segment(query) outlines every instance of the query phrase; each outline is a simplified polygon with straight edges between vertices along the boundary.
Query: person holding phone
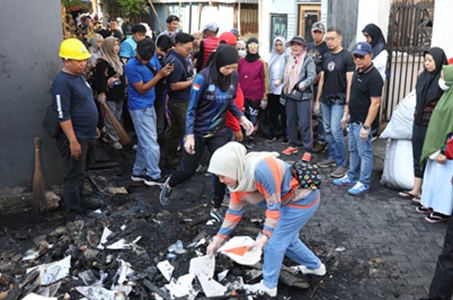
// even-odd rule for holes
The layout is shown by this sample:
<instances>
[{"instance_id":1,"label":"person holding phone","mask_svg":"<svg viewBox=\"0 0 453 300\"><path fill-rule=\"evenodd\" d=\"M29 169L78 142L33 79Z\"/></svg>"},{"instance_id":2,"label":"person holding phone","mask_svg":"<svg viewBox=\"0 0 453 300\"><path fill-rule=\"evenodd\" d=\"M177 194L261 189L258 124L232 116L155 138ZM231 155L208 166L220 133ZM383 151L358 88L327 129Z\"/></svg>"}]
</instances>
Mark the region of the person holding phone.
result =
<instances>
[{"instance_id":1,"label":"person holding phone","mask_svg":"<svg viewBox=\"0 0 453 300\"><path fill-rule=\"evenodd\" d=\"M225 125L226 114L229 110L238 120L249 136L253 130L253 125L238 108L234 102L236 96L238 81L237 65L239 57L235 48L230 45L221 45L216 49L217 53L211 65L196 75L191 88L186 118L186 124L184 142L184 148L181 163L177 169L166 181L160 195L160 201L162 205L169 205L171 193L175 187L188 179L195 173L205 145L211 154L228 142L227 129ZM213 187L213 194L211 200L212 205L211 216L218 221L223 220L223 214L219 211L225 195L225 186L217 177L212 179Z\"/></svg>"},{"instance_id":2,"label":"person holding phone","mask_svg":"<svg viewBox=\"0 0 453 300\"><path fill-rule=\"evenodd\" d=\"M177 150L180 140L185 134L186 113L187 111L190 90L193 80L189 72L186 59L193 47L193 36L183 32L178 32L175 37L175 45L173 50L171 50L167 58L167 63L174 66L173 72L167 77L166 81L167 91L169 96L168 105L170 116L169 125L170 123L170 129L169 134L166 139L165 148L165 161L168 166L172 166L178 164Z\"/></svg>"}]
</instances>

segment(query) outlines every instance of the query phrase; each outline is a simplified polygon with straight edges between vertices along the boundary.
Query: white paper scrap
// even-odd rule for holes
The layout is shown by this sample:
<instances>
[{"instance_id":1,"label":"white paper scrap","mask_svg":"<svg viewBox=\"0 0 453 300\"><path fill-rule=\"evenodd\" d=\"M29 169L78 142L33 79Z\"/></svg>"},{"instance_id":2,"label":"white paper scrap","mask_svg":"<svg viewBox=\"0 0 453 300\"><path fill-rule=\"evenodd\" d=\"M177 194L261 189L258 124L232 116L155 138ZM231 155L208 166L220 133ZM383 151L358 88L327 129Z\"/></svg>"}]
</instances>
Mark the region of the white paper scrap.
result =
<instances>
[{"instance_id":1,"label":"white paper scrap","mask_svg":"<svg viewBox=\"0 0 453 300\"><path fill-rule=\"evenodd\" d=\"M231 259L237 263L243 265L249 266L253 266L261 260L262 250L256 247L250 249L243 255L239 255L229 252L225 252L227 250L243 246L247 246L253 244L254 240L248 236L236 236L231 239L222 246L218 251L226 255Z\"/></svg>"},{"instance_id":2,"label":"white paper scrap","mask_svg":"<svg viewBox=\"0 0 453 300\"><path fill-rule=\"evenodd\" d=\"M37 294L33 293L29 293L21 300L43 300L45 299L56 300L58 299L55 297L47 297L41 296Z\"/></svg>"},{"instance_id":3,"label":"white paper scrap","mask_svg":"<svg viewBox=\"0 0 453 300\"><path fill-rule=\"evenodd\" d=\"M63 278L69 275L70 265L71 256L68 256L63 259L59 261L43 265L38 266L40 273L40 281L41 285L49 285L58 281ZM31 270L34 268L27 270L27 273Z\"/></svg>"},{"instance_id":4,"label":"white paper scrap","mask_svg":"<svg viewBox=\"0 0 453 300\"><path fill-rule=\"evenodd\" d=\"M157 264L157 267L164 277L170 282L171 277L174 270L174 267L170 264L168 260L164 260L166 261L162 261Z\"/></svg>"},{"instance_id":5,"label":"white paper scrap","mask_svg":"<svg viewBox=\"0 0 453 300\"><path fill-rule=\"evenodd\" d=\"M113 232L106 227L104 227L103 233L102 233L100 242L97 248L103 250L105 248L104 245L107 241L108 238Z\"/></svg>"},{"instance_id":6,"label":"white paper scrap","mask_svg":"<svg viewBox=\"0 0 453 300\"><path fill-rule=\"evenodd\" d=\"M212 278L207 277L205 274L201 273L197 277L202 287L203 291L208 298L211 297L222 296L226 293L227 289L227 288L223 286L223 285L216 281Z\"/></svg>"},{"instance_id":7,"label":"white paper scrap","mask_svg":"<svg viewBox=\"0 0 453 300\"><path fill-rule=\"evenodd\" d=\"M120 261L120 269L119 273L118 284L121 284L125 282L126 280L126 276L129 274L133 273L135 271L131 268L131 264L121 259L117 260Z\"/></svg>"},{"instance_id":8,"label":"white paper scrap","mask_svg":"<svg viewBox=\"0 0 453 300\"><path fill-rule=\"evenodd\" d=\"M193 287L192 284L194 278L192 274L185 274L187 275L180 276L178 279L172 278L169 284L164 285L170 292L172 299L184 299L191 300L195 299L198 293Z\"/></svg>"},{"instance_id":9,"label":"white paper scrap","mask_svg":"<svg viewBox=\"0 0 453 300\"><path fill-rule=\"evenodd\" d=\"M78 286L74 288L81 294L86 297L90 300L113 300L115 295L115 292L106 289L101 286Z\"/></svg>"},{"instance_id":10,"label":"white paper scrap","mask_svg":"<svg viewBox=\"0 0 453 300\"><path fill-rule=\"evenodd\" d=\"M207 276L205 277L211 278L214 276L215 266L215 258L214 256L210 257L207 255L202 256L193 258L190 260L189 273L195 275L193 276L198 276L199 274L203 274Z\"/></svg>"}]
</instances>

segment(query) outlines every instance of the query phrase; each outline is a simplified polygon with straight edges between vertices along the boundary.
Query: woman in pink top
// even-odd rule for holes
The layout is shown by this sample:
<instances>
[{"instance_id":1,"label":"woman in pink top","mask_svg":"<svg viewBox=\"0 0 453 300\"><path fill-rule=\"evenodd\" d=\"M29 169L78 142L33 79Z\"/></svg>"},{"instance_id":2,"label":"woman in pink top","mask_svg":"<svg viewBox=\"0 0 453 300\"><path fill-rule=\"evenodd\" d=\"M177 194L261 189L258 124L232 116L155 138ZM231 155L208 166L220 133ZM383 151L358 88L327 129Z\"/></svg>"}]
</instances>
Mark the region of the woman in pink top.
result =
<instances>
[{"instance_id":1,"label":"woman in pink top","mask_svg":"<svg viewBox=\"0 0 453 300\"><path fill-rule=\"evenodd\" d=\"M269 85L267 63L262 59L258 53L259 45L257 38L252 37L247 42L247 53L245 57L240 59L238 64L239 82L242 88L244 96L244 102L245 114L255 127L254 134L258 128L258 114L260 108L264 110L267 105L267 95L269 91ZM253 148L254 144L253 135L251 135L246 142L246 147L250 149Z\"/></svg>"}]
</instances>

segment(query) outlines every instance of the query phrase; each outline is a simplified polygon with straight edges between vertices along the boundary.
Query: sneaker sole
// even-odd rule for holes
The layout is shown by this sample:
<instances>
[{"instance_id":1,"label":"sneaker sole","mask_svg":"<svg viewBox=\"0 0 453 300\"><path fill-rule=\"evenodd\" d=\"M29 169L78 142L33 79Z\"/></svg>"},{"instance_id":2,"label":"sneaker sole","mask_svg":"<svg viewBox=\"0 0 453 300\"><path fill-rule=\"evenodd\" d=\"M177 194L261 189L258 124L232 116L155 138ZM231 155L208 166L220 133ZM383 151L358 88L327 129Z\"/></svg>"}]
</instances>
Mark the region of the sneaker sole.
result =
<instances>
[{"instance_id":1,"label":"sneaker sole","mask_svg":"<svg viewBox=\"0 0 453 300\"><path fill-rule=\"evenodd\" d=\"M346 174L347 173L339 174L335 174L331 173L330 176L330 177L335 178L341 178L345 176Z\"/></svg>"},{"instance_id":2,"label":"sneaker sole","mask_svg":"<svg viewBox=\"0 0 453 300\"><path fill-rule=\"evenodd\" d=\"M166 188L170 179L170 177L168 177L164 184L160 187L162 187L162 190L159 196L159 200L161 204L161 205L166 206L171 202L170 195L165 199L163 196L163 195L168 188Z\"/></svg>"},{"instance_id":3,"label":"sneaker sole","mask_svg":"<svg viewBox=\"0 0 453 300\"><path fill-rule=\"evenodd\" d=\"M289 155L296 154L298 153L298 149L297 151L292 151L294 152L288 153L282 152L282 154L289 156Z\"/></svg>"},{"instance_id":4,"label":"sneaker sole","mask_svg":"<svg viewBox=\"0 0 453 300\"><path fill-rule=\"evenodd\" d=\"M357 183L344 183L342 184L333 182L333 183L335 186L344 187L352 187Z\"/></svg>"},{"instance_id":5,"label":"sneaker sole","mask_svg":"<svg viewBox=\"0 0 453 300\"><path fill-rule=\"evenodd\" d=\"M146 179L139 177L131 176L131 180L135 182L145 182L146 180Z\"/></svg>"},{"instance_id":6,"label":"sneaker sole","mask_svg":"<svg viewBox=\"0 0 453 300\"><path fill-rule=\"evenodd\" d=\"M356 196L357 195L361 195L369 192L369 190L367 190L357 193L352 192L348 191L349 194Z\"/></svg>"},{"instance_id":7,"label":"sneaker sole","mask_svg":"<svg viewBox=\"0 0 453 300\"><path fill-rule=\"evenodd\" d=\"M325 168L334 167L337 165L334 163L330 164L319 164L317 165L321 168Z\"/></svg>"},{"instance_id":8,"label":"sneaker sole","mask_svg":"<svg viewBox=\"0 0 453 300\"><path fill-rule=\"evenodd\" d=\"M155 181L146 181L145 179L144 183L145 185L150 186L163 186L164 183L160 183Z\"/></svg>"}]
</instances>

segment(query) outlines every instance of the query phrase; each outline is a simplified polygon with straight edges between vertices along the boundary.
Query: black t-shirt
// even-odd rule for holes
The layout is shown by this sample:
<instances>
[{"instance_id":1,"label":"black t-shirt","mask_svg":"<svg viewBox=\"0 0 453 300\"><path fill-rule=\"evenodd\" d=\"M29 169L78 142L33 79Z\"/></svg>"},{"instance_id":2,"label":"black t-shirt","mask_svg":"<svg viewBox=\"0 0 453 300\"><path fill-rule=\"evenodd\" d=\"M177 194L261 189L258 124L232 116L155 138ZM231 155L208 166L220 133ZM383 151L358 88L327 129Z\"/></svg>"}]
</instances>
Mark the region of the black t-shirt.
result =
<instances>
[{"instance_id":1,"label":"black t-shirt","mask_svg":"<svg viewBox=\"0 0 453 300\"><path fill-rule=\"evenodd\" d=\"M355 66L352 55L349 51L344 49L335 54L328 52L324 57L322 64L322 70L324 73L324 83L321 97L321 101L329 105L338 104L345 104L346 100L346 91L347 87L346 72L354 72Z\"/></svg>"},{"instance_id":2,"label":"black t-shirt","mask_svg":"<svg viewBox=\"0 0 453 300\"><path fill-rule=\"evenodd\" d=\"M312 57L314 62L315 62L316 68L316 73L319 74L322 69L322 62L325 55L329 52L329 48L327 46L326 42L322 42L322 43L318 45L314 45L314 42L310 42L307 46L307 53Z\"/></svg>"},{"instance_id":3,"label":"black t-shirt","mask_svg":"<svg viewBox=\"0 0 453 300\"><path fill-rule=\"evenodd\" d=\"M351 85L350 99L348 107L349 107L350 119L351 122L359 122L364 123L366 119L371 102L371 97L381 97L382 93L383 81L378 70L372 64L361 72L357 69L354 73ZM378 127L378 114L372 124L372 128L375 129Z\"/></svg>"}]
</instances>

